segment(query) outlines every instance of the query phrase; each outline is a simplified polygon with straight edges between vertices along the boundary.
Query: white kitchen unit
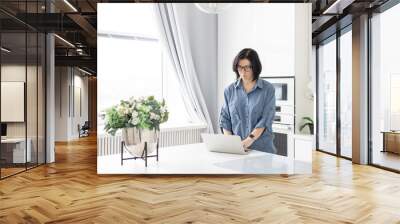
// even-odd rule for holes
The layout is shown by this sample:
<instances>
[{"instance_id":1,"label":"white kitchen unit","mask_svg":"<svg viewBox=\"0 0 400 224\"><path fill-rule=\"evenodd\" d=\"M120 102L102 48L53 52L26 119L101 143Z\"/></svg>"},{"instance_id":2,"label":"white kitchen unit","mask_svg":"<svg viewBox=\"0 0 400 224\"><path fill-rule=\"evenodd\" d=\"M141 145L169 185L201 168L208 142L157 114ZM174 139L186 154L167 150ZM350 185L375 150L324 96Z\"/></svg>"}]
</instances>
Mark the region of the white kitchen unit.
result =
<instances>
[{"instance_id":1,"label":"white kitchen unit","mask_svg":"<svg viewBox=\"0 0 400 224\"><path fill-rule=\"evenodd\" d=\"M294 136L293 134L294 146L294 154L295 160L308 162L312 163L312 157L314 142L314 135L309 135L295 134Z\"/></svg>"},{"instance_id":2,"label":"white kitchen unit","mask_svg":"<svg viewBox=\"0 0 400 224\"><path fill-rule=\"evenodd\" d=\"M120 155L116 155L98 156L97 161L97 170L98 174L310 174L312 170L311 162L297 161L287 157L253 150L249 154L245 155L211 152L206 149L204 143L192 144L161 148L159 150L159 161L157 162L155 158L148 158L148 165L146 168L143 160L125 160L122 166ZM125 154L124 158L132 155Z\"/></svg>"},{"instance_id":3,"label":"white kitchen unit","mask_svg":"<svg viewBox=\"0 0 400 224\"><path fill-rule=\"evenodd\" d=\"M294 124L281 124L277 122L273 122L272 128L274 133L274 144L277 150L277 154L282 156L286 156L292 159L294 158L294 142L293 138L294 132Z\"/></svg>"}]
</instances>

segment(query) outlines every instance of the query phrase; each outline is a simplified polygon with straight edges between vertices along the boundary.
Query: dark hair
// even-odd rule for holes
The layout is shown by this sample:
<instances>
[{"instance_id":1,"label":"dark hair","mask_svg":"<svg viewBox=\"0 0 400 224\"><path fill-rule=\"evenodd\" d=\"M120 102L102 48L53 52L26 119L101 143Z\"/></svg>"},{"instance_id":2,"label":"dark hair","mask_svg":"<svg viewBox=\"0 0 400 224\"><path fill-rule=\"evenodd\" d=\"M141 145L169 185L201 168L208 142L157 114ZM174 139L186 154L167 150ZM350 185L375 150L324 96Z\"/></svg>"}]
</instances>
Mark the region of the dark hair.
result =
<instances>
[{"instance_id":1,"label":"dark hair","mask_svg":"<svg viewBox=\"0 0 400 224\"><path fill-rule=\"evenodd\" d=\"M233 70L236 74L236 78L239 79L240 76L237 68L240 60L245 59L249 60L251 64L253 73L253 80L254 80L258 79L260 74L262 70L262 66L258 55L256 51L250 48L245 48L238 53L233 62Z\"/></svg>"}]
</instances>

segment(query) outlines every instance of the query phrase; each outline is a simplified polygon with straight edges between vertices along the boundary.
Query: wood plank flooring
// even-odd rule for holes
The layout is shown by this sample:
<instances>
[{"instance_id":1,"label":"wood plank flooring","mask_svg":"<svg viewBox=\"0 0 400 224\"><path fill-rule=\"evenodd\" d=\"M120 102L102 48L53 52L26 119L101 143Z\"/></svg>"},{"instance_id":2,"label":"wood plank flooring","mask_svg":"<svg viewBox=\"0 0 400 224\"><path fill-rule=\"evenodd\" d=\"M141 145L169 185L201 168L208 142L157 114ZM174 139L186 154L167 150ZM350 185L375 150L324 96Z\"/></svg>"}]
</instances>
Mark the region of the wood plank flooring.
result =
<instances>
[{"instance_id":1,"label":"wood plank flooring","mask_svg":"<svg viewBox=\"0 0 400 224\"><path fill-rule=\"evenodd\" d=\"M56 147L56 163L39 167L24 173L0 181L0 223L375 223L400 223L400 175L369 166L354 165L349 161L318 152L314 152L313 175L268 175L258 176L254 175L216 176L207 175L187 176L164 175L160 176L100 176L96 174L96 137L89 137L78 141L67 143L58 143Z\"/></svg>"},{"instance_id":2,"label":"wood plank flooring","mask_svg":"<svg viewBox=\"0 0 400 224\"><path fill-rule=\"evenodd\" d=\"M2 168L1 169L1 173L2 177L6 177L14 174L25 170L25 168L7 168L9 167L5 168L4 167Z\"/></svg>"}]
</instances>

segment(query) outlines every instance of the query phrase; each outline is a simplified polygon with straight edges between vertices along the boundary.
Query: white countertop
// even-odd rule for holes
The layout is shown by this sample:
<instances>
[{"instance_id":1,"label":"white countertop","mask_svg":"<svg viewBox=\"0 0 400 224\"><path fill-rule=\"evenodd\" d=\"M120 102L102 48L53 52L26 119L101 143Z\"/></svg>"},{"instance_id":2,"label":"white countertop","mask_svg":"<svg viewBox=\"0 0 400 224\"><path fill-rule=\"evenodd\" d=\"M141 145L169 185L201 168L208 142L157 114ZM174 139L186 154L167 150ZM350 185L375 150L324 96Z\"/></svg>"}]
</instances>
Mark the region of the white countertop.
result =
<instances>
[{"instance_id":1,"label":"white countertop","mask_svg":"<svg viewBox=\"0 0 400 224\"><path fill-rule=\"evenodd\" d=\"M120 154L104 156L98 156L97 161L97 170L98 174L310 174L312 171L312 164L308 162L296 161L283 156L252 150L249 154L244 155L210 152L206 149L204 143L193 144L169 147L159 148L159 161L157 162L155 157L148 158L148 167L146 168L143 160L139 159L135 160L124 160L124 165L121 166ZM132 157L129 153L125 152L124 157Z\"/></svg>"}]
</instances>

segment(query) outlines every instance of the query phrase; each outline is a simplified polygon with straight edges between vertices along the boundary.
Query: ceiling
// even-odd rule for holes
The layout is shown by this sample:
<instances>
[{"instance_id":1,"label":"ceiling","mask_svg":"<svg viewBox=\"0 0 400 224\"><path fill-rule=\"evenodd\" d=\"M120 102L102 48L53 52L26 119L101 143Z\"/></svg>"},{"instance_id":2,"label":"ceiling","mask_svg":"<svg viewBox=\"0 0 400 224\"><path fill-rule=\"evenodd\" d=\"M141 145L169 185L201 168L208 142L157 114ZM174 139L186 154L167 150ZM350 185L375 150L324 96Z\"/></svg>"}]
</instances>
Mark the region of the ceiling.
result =
<instances>
[{"instance_id":1,"label":"ceiling","mask_svg":"<svg viewBox=\"0 0 400 224\"><path fill-rule=\"evenodd\" d=\"M1 0L0 5L0 20L2 33L8 33L5 38L9 38L15 41L15 45L24 44L17 32L24 32L27 27L30 31L49 32L54 32L59 36L55 39L56 65L78 66L88 70L95 74L97 70L96 60L97 54L97 3L116 2L152 2L150 1L131 1L127 0L123 1L111 0L49 0L46 8L46 0ZM260 1L256 0L251 2L265 2L274 3L279 2L312 3L312 31L313 43L316 44L335 33L337 29L340 29L350 24L353 17L365 12L376 8L389 1L387 0L288 0L274 0Z\"/></svg>"},{"instance_id":2,"label":"ceiling","mask_svg":"<svg viewBox=\"0 0 400 224\"><path fill-rule=\"evenodd\" d=\"M313 16L312 17L312 30L313 44L317 44L324 40L333 35L338 31L351 24L354 17L358 17L360 15L364 13L372 12L376 12L382 6L391 0L313 0L312 3Z\"/></svg>"},{"instance_id":3,"label":"ceiling","mask_svg":"<svg viewBox=\"0 0 400 224\"><path fill-rule=\"evenodd\" d=\"M0 0L0 19L3 43L3 45L14 50L5 57L11 59L25 54L25 31L32 32L53 32L58 35L55 38L55 60L56 66L77 66L93 74L97 73L97 64L96 60L97 54L96 30L97 24L97 3L107 1L83 0L48 0L46 6L46 1L29 0L25 1L11 0ZM32 44L27 44L28 59L31 51L33 54L37 47ZM28 35L28 42L31 36Z\"/></svg>"}]
</instances>

